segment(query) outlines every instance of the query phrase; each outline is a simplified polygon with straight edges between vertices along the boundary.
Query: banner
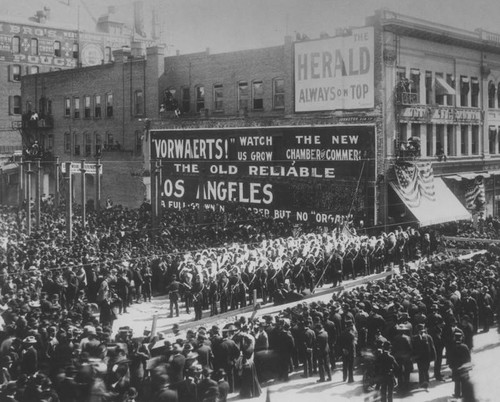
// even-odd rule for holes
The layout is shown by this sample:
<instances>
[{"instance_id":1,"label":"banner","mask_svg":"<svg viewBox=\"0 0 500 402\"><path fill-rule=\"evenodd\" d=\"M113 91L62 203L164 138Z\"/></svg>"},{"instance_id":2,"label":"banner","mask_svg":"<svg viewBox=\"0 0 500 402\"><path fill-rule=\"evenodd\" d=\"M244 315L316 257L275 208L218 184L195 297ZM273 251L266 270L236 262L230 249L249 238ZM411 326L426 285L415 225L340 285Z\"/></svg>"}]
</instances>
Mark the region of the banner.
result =
<instances>
[{"instance_id":1,"label":"banner","mask_svg":"<svg viewBox=\"0 0 500 402\"><path fill-rule=\"evenodd\" d=\"M350 35L310 41L296 42L294 50L295 74L295 111L300 112L334 110L374 108L374 31L372 26L359 29L353 29Z\"/></svg>"},{"instance_id":2,"label":"banner","mask_svg":"<svg viewBox=\"0 0 500 402\"><path fill-rule=\"evenodd\" d=\"M414 162L399 162L394 165L395 174L397 179L399 189L407 204L412 207L418 207L422 196L434 202L435 200L434 177L431 163L427 162L420 163Z\"/></svg>"},{"instance_id":3,"label":"banner","mask_svg":"<svg viewBox=\"0 0 500 402\"><path fill-rule=\"evenodd\" d=\"M273 218L283 218L299 221L331 222L345 219L354 198L359 195L359 199L355 206L364 210L366 206L366 186L360 186L360 192L356 194L357 180L374 181L375 171L375 142L374 127L333 127L304 127L203 130L151 130L151 159L161 161L161 193L163 205L168 208L181 208L193 204L216 208L231 205L241 205Z\"/></svg>"}]
</instances>

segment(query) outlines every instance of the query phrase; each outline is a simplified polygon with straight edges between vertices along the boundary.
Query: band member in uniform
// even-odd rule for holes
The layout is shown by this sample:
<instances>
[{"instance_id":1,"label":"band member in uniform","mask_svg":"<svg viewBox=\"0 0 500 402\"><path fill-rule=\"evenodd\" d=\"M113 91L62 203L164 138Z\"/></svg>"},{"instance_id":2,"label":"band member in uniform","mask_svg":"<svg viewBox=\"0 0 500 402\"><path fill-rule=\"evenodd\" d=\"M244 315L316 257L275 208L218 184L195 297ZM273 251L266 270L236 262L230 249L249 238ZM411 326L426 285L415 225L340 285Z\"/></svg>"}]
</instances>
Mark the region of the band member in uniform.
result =
<instances>
[{"instance_id":1,"label":"band member in uniform","mask_svg":"<svg viewBox=\"0 0 500 402\"><path fill-rule=\"evenodd\" d=\"M176 274L172 276L172 281L168 287L167 286L167 291L169 295L170 305L170 313L169 317L173 317L173 312L174 306L176 311L176 316L179 317L179 309L178 302L179 296L180 284L177 280Z\"/></svg>"}]
</instances>

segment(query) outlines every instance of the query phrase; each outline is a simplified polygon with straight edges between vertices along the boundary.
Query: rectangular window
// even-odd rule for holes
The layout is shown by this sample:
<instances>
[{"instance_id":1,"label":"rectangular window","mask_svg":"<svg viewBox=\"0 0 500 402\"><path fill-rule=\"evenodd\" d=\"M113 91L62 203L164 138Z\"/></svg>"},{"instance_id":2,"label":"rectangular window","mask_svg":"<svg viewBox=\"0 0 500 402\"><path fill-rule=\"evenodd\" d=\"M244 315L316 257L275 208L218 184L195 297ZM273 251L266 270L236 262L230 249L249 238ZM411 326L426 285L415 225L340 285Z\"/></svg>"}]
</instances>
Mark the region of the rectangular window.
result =
<instances>
[{"instance_id":1,"label":"rectangular window","mask_svg":"<svg viewBox=\"0 0 500 402\"><path fill-rule=\"evenodd\" d=\"M496 150L495 148L496 140L496 136L497 132L496 131L496 127L490 127L489 130L489 153L491 154L495 154Z\"/></svg>"},{"instance_id":2,"label":"rectangular window","mask_svg":"<svg viewBox=\"0 0 500 402\"><path fill-rule=\"evenodd\" d=\"M397 73L396 71L397 77L397 79L400 83L405 81L406 79L406 68L404 67L397 67Z\"/></svg>"},{"instance_id":3,"label":"rectangular window","mask_svg":"<svg viewBox=\"0 0 500 402\"><path fill-rule=\"evenodd\" d=\"M460 79L460 106L464 107L468 106L468 96L470 87L469 86L469 78L465 76L461 76Z\"/></svg>"},{"instance_id":4,"label":"rectangular window","mask_svg":"<svg viewBox=\"0 0 500 402\"><path fill-rule=\"evenodd\" d=\"M143 91L141 90L136 90L134 94L134 112L136 116L142 116L144 112L144 100Z\"/></svg>"},{"instance_id":5,"label":"rectangular window","mask_svg":"<svg viewBox=\"0 0 500 402\"><path fill-rule=\"evenodd\" d=\"M94 117L96 118L100 118L102 117L101 112L101 96L99 95L95 95L94 98Z\"/></svg>"},{"instance_id":6,"label":"rectangular window","mask_svg":"<svg viewBox=\"0 0 500 402\"><path fill-rule=\"evenodd\" d=\"M80 98L76 97L74 97L73 100L73 116L76 120L76 118L80 118Z\"/></svg>"},{"instance_id":7,"label":"rectangular window","mask_svg":"<svg viewBox=\"0 0 500 402\"><path fill-rule=\"evenodd\" d=\"M61 42L57 41L55 41L54 44L54 56L57 57L61 57Z\"/></svg>"},{"instance_id":8,"label":"rectangular window","mask_svg":"<svg viewBox=\"0 0 500 402\"><path fill-rule=\"evenodd\" d=\"M461 128L461 155L468 155L468 126L462 125Z\"/></svg>"},{"instance_id":9,"label":"rectangular window","mask_svg":"<svg viewBox=\"0 0 500 402\"><path fill-rule=\"evenodd\" d=\"M38 55L38 40L36 39L31 39L30 46L30 54L33 55Z\"/></svg>"},{"instance_id":10,"label":"rectangular window","mask_svg":"<svg viewBox=\"0 0 500 402\"><path fill-rule=\"evenodd\" d=\"M471 77L471 106L474 107L478 107L479 105L479 81L477 77Z\"/></svg>"},{"instance_id":11,"label":"rectangular window","mask_svg":"<svg viewBox=\"0 0 500 402\"><path fill-rule=\"evenodd\" d=\"M419 103L420 85L420 70L416 69L410 69L410 98L409 100L411 104L414 104Z\"/></svg>"},{"instance_id":12,"label":"rectangular window","mask_svg":"<svg viewBox=\"0 0 500 402\"><path fill-rule=\"evenodd\" d=\"M76 132L74 135L74 154L75 156L79 156L81 151L80 150L79 136Z\"/></svg>"},{"instance_id":13,"label":"rectangular window","mask_svg":"<svg viewBox=\"0 0 500 402\"><path fill-rule=\"evenodd\" d=\"M252 83L253 109L256 110L262 110L264 106L263 105L264 90L262 81L255 81Z\"/></svg>"},{"instance_id":14,"label":"rectangular window","mask_svg":"<svg viewBox=\"0 0 500 402\"><path fill-rule=\"evenodd\" d=\"M214 86L214 110L217 111L223 111L223 85L221 84L217 84L215 85Z\"/></svg>"},{"instance_id":15,"label":"rectangular window","mask_svg":"<svg viewBox=\"0 0 500 402\"><path fill-rule=\"evenodd\" d=\"M436 153L435 151L436 156L442 156L445 154L444 145L445 126L437 123L436 128Z\"/></svg>"},{"instance_id":16,"label":"rectangular window","mask_svg":"<svg viewBox=\"0 0 500 402\"><path fill-rule=\"evenodd\" d=\"M452 125L447 125L447 155L450 156L454 156L455 154L455 145L454 126Z\"/></svg>"},{"instance_id":17,"label":"rectangular window","mask_svg":"<svg viewBox=\"0 0 500 402\"><path fill-rule=\"evenodd\" d=\"M445 96L443 92L441 91L435 91L435 98L436 104L440 105L444 105L445 103ZM438 77L443 78L443 73L435 73L435 77Z\"/></svg>"},{"instance_id":18,"label":"rectangular window","mask_svg":"<svg viewBox=\"0 0 500 402\"><path fill-rule=\"evenodd\" d=\"M84 96L84 117L86 118L90 118L91 116L91 100L90 96Z\"/></svg>"},{"instance_id":19,"label":"rectangular window","mask_svg":"<svg viewBox=\"0 0 500 402\"><path fill-rule=\"evenodd\" d=\"M20 45L20 37L16 36L15 35L12 39L12 52L15 53L20 53L21 50Z\"/></svg>"},{"instance_id":20,"label":"rectangular window","mask_svg":"<svg viewBox=\"0 0 500 402\"><path fill-rule=\"evenodd\" d=\"M11 114L16 115L20 115L22 111L22 109L21 96L17 95L16 95L12 97L12 101Z\"/></svg>"},{"instance_id":21,"label":"rectangular window","mask_svg":"<svg viewBox=\"0 0 500 402\"><path fill-rule=\"evenodd\" d=\"M284 79L278 78L280 79L274 79L273 84L273 108L276 109L284 109L284 98L285 94L284 83Z\"/></svg>"},{"instance_id":22,"label":"rectangular window","mask_svg":"<svg viewBox=\"0 0 500 402\"><path fill-rule=\"evenodd\" d=\"M67 117L71 117L71 102L70 98L65 98L65 105L64 116Z\"/></svg>"},{"instance_id":23,"label":"rectangular window","mask_svg":"<svg viewBox=\"0 0 500 402\"><path fill-rule=\"evenodd\" d=\"M190 89L187 87L183 87L181 90L181 95L182 95L181 99L182 107L182 112L186 113L190 111Z\"/></svg>"},{"instance_id":24,"label":"rectangular window","mask_svg":"<svg viewBox=\"0 0 500 402\"><path fill-rule=\"evenodd\" d=\"M99 133L95 132L95 150L96 156L100 156L101 155L102 145L101 135Z\"/></svg>"},{"instance_id":25,"label":"rectangular window","mask_svg":"<svg viewBox=\"0 0 500 402\"><path fill-rule=\"evenodd\" d=\"M243 110L248 110L249 102L249 87L247 82L241 82L239 83L238 84L238 110L245 111Z\"/></svg>"},{"instance_id":26,"label":"rectangular window","mask_svg":"<svg viewBox=\"0 0 500 402\"><path fill-rule=\"evenodd\" d=\"M446 81L450 86L451 88L455 88L455 79L453 75L451 74L447 74L446 77ZM453 103L454 97L454 95L447 95L446 98L446 104L449 106L453 106L454 102Z\"/></svg>"},{"instance_id":27,"label":"rectangular window","mask_svg":"<svg viewBox=\"0 0 500 402\"><path fill-rule=\"evenodd\" d=\"M479 153L479 133L478 126L472 126L472 130L471 149L471 154L474 155L478 155Z\"/></svg>"},{"instance_id":28,"label":"rectangular window","mask_svg":"<svg viewBox=\"0 0 500 402\"><path fill-rule=\"evenodd\" d=\"M106 95L106 117L112 117L113 115L113 94L109 93L107 94Z\"/></svg>"},{"instance_id":29,"label":"rectangular window","mask_svg":"<svg viewBox=\"0 0 500 402\"><path fill-rule=\"evenodd\" d=\"M29 70L29 74L38 74L39 72L39 67L37 66L30 66L28 72Z\"/></svg>"},{"instance_id":30,"label":"rectangular window","mask_svg":"<svg viewBox=\"0 0 500 402\"><path fill-rule=\"evenodd\" d=\"M199 112L204 110L205 106L205 91L203 86L197 86L196 89L196 111Z\"/></svg>"},{"instance_id":31,"label":"rectangular window","mask_svg":"<svg viewBox=\"0 0 500 402\"><path fill-rule=\"evenodd\" d=\"M69 132L65 132L64 135L64 150L66 153L70 153L71 149L71 137Z\"/></svg>"},{"instance_id":32,"label":"rectangular window","mask_svg":"<svg viewBox=\"0 0 500 402\"><path fill-rule=\"evenodd\" d=\"M432 72L430 71L426 71L425 74L425 79L426 99L426 104L431 104L432 102Z\"/></svg>"},{"instance_id":33,"label":"rectangular window","mask_svg":"<svg viewBox=\"0 0 500 402\"><path fill-rule=\"evenodd\" d=\"M428 157L433 156L433 149L432 134L433 126L432 124L428 124L427 127L426 146L426 156Z\"/></svg>"},{"instance_id":34,"label":"rectangular window","mask_svg":"<svg viewBox=\"0 0 500 402\"><path fill-rule=\"evenodd\" d=\"M84 134L85 148L85 156L91 156L92 142L91 134L87 132Z\"/></svg>"},{"instance_id":35,"label":"rectangular window","mask_svg":"<svg viewBox=\"0 0 500 402\"><path fill-rule=\"evenodd\" d=\"M12 65L11 68L11 80L16 82L20 82L21 80L21 66L19 65Z\"/></svg>"},{"instance_id":36,"label":"rectangular window","mask_svg":"<svg viewBox=\"0 0 500 402\"><path fill-rule=\"evenodd\" d=\"M78 59L79 57L79 48L78 43L74 43L72 47L73 57L73 58Z\"/></svg>"}]
</instances>

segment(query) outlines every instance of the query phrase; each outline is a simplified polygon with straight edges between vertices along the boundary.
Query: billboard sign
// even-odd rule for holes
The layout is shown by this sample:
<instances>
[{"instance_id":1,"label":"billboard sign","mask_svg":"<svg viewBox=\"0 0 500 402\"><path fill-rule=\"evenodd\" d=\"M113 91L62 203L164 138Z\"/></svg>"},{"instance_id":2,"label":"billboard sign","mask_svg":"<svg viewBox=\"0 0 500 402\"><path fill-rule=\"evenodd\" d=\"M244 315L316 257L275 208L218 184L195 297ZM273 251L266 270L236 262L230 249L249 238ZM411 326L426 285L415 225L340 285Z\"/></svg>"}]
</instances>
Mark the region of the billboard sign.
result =
<instances>
[{"instance_id":1,"label":"billboard sign","mask_svg":"<svg viewBox=\"0 0 500 402\"><path fill-rule=\"evenodd\" d=\"M375 138L373 126L331 126L327 127L286 127L237 129L151 130L151 159L161 162L160 194L165 208L182 208L192 204L213 208L223 208L229 205L242 205L266 216L290 219L296 221L330 222L348 214L359 182L365 183L375 177Z\"/></svg>"},{"instance_id":2,"label":"billboard sign","mask_svg":"<svg viewBox=\"0 0 500 402\"><path fill-rule=\"evenodd\" d=\"M351 35L310 41L296 42L294 47L295 107L295 112L303 112L337 110L365 109L374 107L374 27L365 27L358 29L353 29Z\"/></svg>"}]
</instances>

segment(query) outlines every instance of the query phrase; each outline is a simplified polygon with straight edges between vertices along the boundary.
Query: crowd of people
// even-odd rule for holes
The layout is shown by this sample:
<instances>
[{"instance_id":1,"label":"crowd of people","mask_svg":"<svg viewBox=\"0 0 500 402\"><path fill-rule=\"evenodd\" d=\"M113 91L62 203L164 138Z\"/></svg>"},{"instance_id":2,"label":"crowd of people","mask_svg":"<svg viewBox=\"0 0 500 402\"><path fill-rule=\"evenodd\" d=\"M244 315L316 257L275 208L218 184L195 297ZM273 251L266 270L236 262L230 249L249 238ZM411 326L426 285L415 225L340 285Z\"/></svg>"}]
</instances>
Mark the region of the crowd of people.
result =
<instances>
[{"instance_id":1,"label":"crowd of people","mask_svg":"<svg viewBox=\"0 0 500 402\"><path fill-rule=\"evenodd\" d=\"M463 365L453 350L470 351L474 332L491 326L497 302L499 264L494 254L483 255L480 261L433 262L412 273L404 268L405 262L431 256L436 249L435 234L400 228L373 236L362 227L356 232L333 228L315 231L283 221L263 219L237 208L225 214L213 211L165 211L159 233L152 233L150 211L147 204L135 211L116 206L88 213L85 228L75 212L74 241L68 242L63 211L55 211L50 199L44 201L41 226L27 237L25 210L0 207L0 266L1 312L0 362L2 370L0 401L131 401L135 400L170 401L223 401L229 392L238 390L243 398L260 395L260 383L265 377L266 358L275 364L276 378L287 382L289 373L303 365L304 376L319 375L318 382L328 381L337 367L342 365L344 381L352 382L355 362L362 361L368 350L374 351L377 384L386 396L393 392L388 377L399 376L399 390L409 389L408 374L416 362L423 388L429 383L429 362L434 360L434 378L440 381L443 348L458 384L455 393L467 392L467 384L458 373ZM337 287L343 280L381 271L392 264L400 265L403 275L345 292L326 303L301 303L275 317L249 321L230 322L222 328L198 328L172 338L134 337L127 328L113 329L113 321L133 303L150 301L154 294L168 293L171 303L170 315L178 314L180 299L188 311L192 307L198 320L206 309L212 314L246 306L256 292L263 302L299 301L322 283Z\"/></svg>"}]
</instances>

